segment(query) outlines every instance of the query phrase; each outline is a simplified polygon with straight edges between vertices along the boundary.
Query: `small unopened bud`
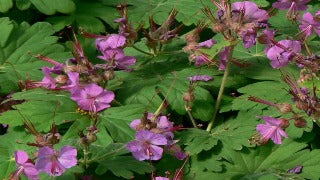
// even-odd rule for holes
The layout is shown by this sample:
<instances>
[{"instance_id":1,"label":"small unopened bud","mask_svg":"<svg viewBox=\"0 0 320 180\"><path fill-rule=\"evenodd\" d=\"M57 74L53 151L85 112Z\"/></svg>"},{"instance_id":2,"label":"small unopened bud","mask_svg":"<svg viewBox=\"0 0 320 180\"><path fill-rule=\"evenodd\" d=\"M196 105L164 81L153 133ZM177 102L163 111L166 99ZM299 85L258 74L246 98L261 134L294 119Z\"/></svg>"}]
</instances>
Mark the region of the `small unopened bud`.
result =
<instances>
[{"instance_id":1,"label":"small unopened bud","mask_svg":"<svg viewBox=\"0 0 320 180\"><path fill-rule=\"evenodd\" d=\"M195 97L193 92L189 91L188 92L184 94L183 99L183 100L187 102L191 102L194 101Z\"/></svg>"},{"instance_id":2,"label":"small unopened bud","mask_svg":"<svg viewBox=\"0 0 320 180\"><path fill-rule=\"evenodd\" d=\"M89 143L92 143L96 141L97 139L97 138L96 134L92 134L90 133L87 135L87 139Z\"/></svg>"},{"instance_id":3,"label":"small unopened bud","mask_svg":"<svg viewBox=\"0 0 320 180\"><path fill-rule=\"evenodd\" d=\"M268 44L270 40L269 39L267 35L268 34L263 34L261 35L257 38L259 43L264 44Z\"/></svg>"},{"instance_id":4,"label":"small unopened bud","mask_svg":"<svg viewBox=\"0 0 320 180\"><path fill-rule=\"evenodd\" d=\"M278 104L277 107L280 112L285 114L288 113L292 112L293 108L292 110L292 105L288 103L280 103L282 104Z\"/></svg>"},{"instance_id":5,"label":"small unopened bud","mask_svg":"<svg viewBox=\"0 0 320 180\"><path fill-rule=\"evenodd\" d=\"M60 84L66 84L68 80L68 77L65 75L58 75L57 77L56 75L55 81Z\"/></svg>"},{"instance_id":6,"label":"small unopened bud","mask_svg":"<svg viewBox=\"0 0 320 180\"><path fill-rule=\"evenodd\" d=\"M281 121L280 126L280 127L284 129L288 127L290 125L289 120L288 120L284 118L280 118Z\"/></svg>"},{"instance_id":7,"label":"small unopened bud","mask_svg":"<svg viewBox=\"0 0 320 180\"><path fill-rule=\"evenodd\" d=\"M76 72L77 70L77 66L75 65L67 65L69 66L64 66L64 69L65 73L72 72Z\"/></svg>"},{"instance_id":8,"label":"small unopened bud","mask_svg":"<svg viewBox=\"0 0 320 180\"><path fill-rule=\"evenodd\" d=\"M104 73L104 77L106 80L110 80L114 79L115 75L114 76L114 71L107 71L105 72Z\"/></svg>"},{"instance_id":9,"label":"small unopened bud","mask_svg":"<svg viewBox=\"0 0 320 180\"><path fill-rule=\"evenodd\" d=\"M103 79L101 75L95 74L91 74L89 77L92 81L96 83L100 83Z\"/></svg>"},{"instance_id":10,"label":"small unopened bud","mask_svg":"<svg viewBox=\"0 0 320 180\"><path fill-rule=\"evenodd\" d=\"M296 102L296 107L301 110L306 110L304 111L308 110L308 106L305 102L299 101Z\"/></svg>"},{"instance_id":11,"label":"small unopened bud","mask_svg":"<svg viewBox=\"0 0 320 180\"><path fill-rule=\"evenodd\" d=\"M213 25L212 30L212 31L217 33L222 32L223 32L227 29L226 28L224 24L217 23Z\"/></svg>"},{"instance_id":12,"label":"small unopened bud","mask_svg":"<svg viewBox=\"0 0 320 180\"><path fill-rule=\"evenodd\" d=\"M307 121L302 118L299 118L295 120L294 125L299 128L303 128L306 127L307 123Z\"/></svg>"}]
</instances>

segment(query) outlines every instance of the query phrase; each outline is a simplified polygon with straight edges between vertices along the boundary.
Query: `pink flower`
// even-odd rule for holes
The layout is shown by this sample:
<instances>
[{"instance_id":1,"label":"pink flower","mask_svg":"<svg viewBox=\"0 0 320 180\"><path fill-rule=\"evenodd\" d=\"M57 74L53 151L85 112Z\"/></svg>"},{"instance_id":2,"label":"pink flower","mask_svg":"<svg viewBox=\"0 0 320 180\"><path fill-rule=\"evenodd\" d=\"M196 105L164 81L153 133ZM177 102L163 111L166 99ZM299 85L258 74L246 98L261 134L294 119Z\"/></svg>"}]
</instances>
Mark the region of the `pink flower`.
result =
<instances>
[{"instance_id":1,"label":"pink flower","mask_svg":"<svg viewBox=\"0 0 320 180\"><path fill-rule=\"evenodd\" d=\"M71 97L72 100L76 101L81 109L89 111L96 112L103 110L110 107L110 103L112 102L115 97L114 93L112 91L108 91L99 86L94 83L92 83L88 85L83 89L79 90L73 93Z\"/></svg>"},{"instance_id":2,"label":"pink flower","mask_svg":"<svg viewBox=\"0 0 320 180\"><path fill-rule=\"evenodd\" d=\"M188 77L189 81L193 82L200 81L205 81L205 82L209 81L213 79L211 76L205 75L196 75L198 76L194 76Z\"/></svg>"},{"instance_id":3,"label":"pink flower","mask_svg":"<svg viewBox=\"0 0 320 180\"><path fill-rule=\"evenodd\" d=\"M124 52L122 49L118 48L114 49L106 49L103 51L102 52L103 56L99 56L97 57L103 60L108 61L112 63L119 69L129 70L128 66L134 65L136 62L136 60L134 56L125 56Z\"/></svg>"},{"instance_id":4,"label":"pink flower","mask_svg":"<svg viewBox=\"0 0 320 180\"><path fill-rule=\"evenodd\" d=\"M65 171L65 170L74 166L77 164L77 149L73 147L69 146L65 146L59 151L54 150L50 147L46 146L39 149L38 154L38 160L35 165L36 169L40 172L44 172L52 176L58 176L62 175Z\"/></svg>"},{"instance_id":5,"label":"pink flower","mask_svg":"<svg viewBox=\"0 0 320 180\"><path fill-rule=\"evenodd\" d=\"M140 161L147 160L157 160L161 159L163 152L163 148L158 146L161 145L167 145L167 140L165 136L161 134L157 134L147 130L141 130L136 133L136 140L129 142L126 146L128 150L132 152L133 156L138 160Z\"/></svg>"},{"instance_id":6,"label":"pink flower","mask_svg":"<svg viewBox=\"0 0 320 180\"><path fill-rule=\"evenodd\" d=\"M320 21L315 20L315 19L311 13L310 12L306 12L303 16L303 19L298 21L302 22L301 23L301 25L299 25L299 27L301 30L305 38L311 35L312 35L313 29L320 37ZM319 13L320 11L316 12Z\"/></svg>"},{"instance_id":7,"label":"pink flower","mask_svg":"<svg viewBox=\"0 0 320 180\"><path fill-rule=\"evenodd\" d=\"M170 179L166 177L162 177L158 176L159 177L155 177L155 180L170 180Z\"/></svg>"},{"instance_id":8,"label":"pink flower","mask_svg":"<svg viewBox=\"0 0 320 180\"><path fill-rule=\"evenodd\" d=\"M298 16L299 12L297 11L303 11L308 9L307 3L311 1L312 0L279 0L279 2L277 2L273 3L273 7L276 8L281 9L279 10L284 10L288 9L287 16L288 19L294 19Z\"/></svg>"},{"instance_id":9,"label":"pink flower","mask_svg":"<svg viewBox=\"0 0 320 180\"><path fill-rule=\"evenodd\" d=\"M230 51L230 47L228 47L230 46L226 47L222 50L219 52L219 56L220 60L219 70L224 70L226 67L227 62Z\"/></svg>"},{"instance_id":10,"label":"pink flower","mask_svg":"<svg viewBox=\"0 0 320 180\"><path fill-rule=\"evenodd\" d=\"M267 142L270 138L276 144L282 144L282 140L281 136L285 137L286 138L288 137L286 133L283 129L284 127L285 129L288 125L288 121L286 120L285 120L274 118L267 116L262 116L264 117L260 117L265 121L265 124L258 124L256 128L256 129L261 135L261 141L262 143Z\"/></svg>"},{"instance_id":11,"label":"pink flower","mask_svg":"<svg viewBox=\"0 0 320 180\"><path fill-rule=\"evenodd\" d=\"M98 38L96 39L96 43L97 49L99 49L101 51L105 51L107 49L112 48L112 49L116 48L120 48L124 46L126 42L126 37L122 35L118 34L111 34L104 38Z\"/></svg>"},{"instance_id":12,"label":"pink flower","mask_svg":"<svg viewBox=\"0 0 320 180\"><path fill-rule=\"evenodd\" d=\"M20 150L15 152L15 158L16 164L18 168L16 172L14 174L14 178L19 179L19 177L22 172L30 179L34 180L38 180L38 171L35 167L35 166L29 158L27 153L24 151L23 151Z\"/></svg>"},{"instance_id":13,"label":"pink flower","mask_svg":"<svg viewBox=\"0 0 320 180\"><path fill-rule=\"evenodd\" d=\"M267 54L268 59L271 61L271 66L274 68L280 68L285 66L294 58L296 54L301 52L301 44L299 41L289 40L281 40L274 46L268 49Z\"/></svg>"}]
</instances>

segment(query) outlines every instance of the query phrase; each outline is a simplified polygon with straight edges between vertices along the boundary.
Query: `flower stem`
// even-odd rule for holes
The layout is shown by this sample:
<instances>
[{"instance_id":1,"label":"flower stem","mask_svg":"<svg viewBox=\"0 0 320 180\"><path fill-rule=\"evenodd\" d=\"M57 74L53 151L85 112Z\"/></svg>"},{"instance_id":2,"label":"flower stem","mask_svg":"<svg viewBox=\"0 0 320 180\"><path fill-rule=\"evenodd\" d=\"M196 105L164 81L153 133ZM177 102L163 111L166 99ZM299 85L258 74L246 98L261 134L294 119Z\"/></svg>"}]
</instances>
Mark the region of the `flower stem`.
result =
<instances>
[{"instance_id":1,"label":"flower stem","mask_svg":"<svg viewBox=\"0 0 320 180\"><path fill-rule=\"evenodd\" d=\"M186 108L187 113L191 121L194 128L198 128L198 127L195 120L194 119L189 109Z\"/></svg>"},{"instance_id":2,"label":"flower stem","mask_svg":"<svg viewBox=\"0 0 320 180\"><path fill-rule=\"evenodd\" d=\"M230 46L230 51L228 57L225 71L224 72L223 78L221 83L218 95L216 102L216 103L213 116L206 130L209 132L210 132L212 128L216 118L217 114L219 110L222 98L222 97L227 80L228 75L229 75L231 63L234 49L235 44Z\"/></svg>"},{"instance_id":3,"label":"flower stem","mask_svg":"<svg viewBox=\"0 0 320 180\"><path fill-rule=\"evenodd\" d=\"M147 52L139 48L134 45L131 46L131 47L140 52L151 56L155 56L153 55L155 54Z\"/></svg>"},{"instance_id":4,"label":"flower stem","mask_svg":"<svg viewBox=\"0 0 320 180\"><path fill-rule=\"evenodd\" d=\"M89 156L88 158L89 152L89 147L87 146L85 146L83 150L84 156L84 161L83 162L85 170L87 167L88 169L88 162Z\"/></svg>"}]
</instances>

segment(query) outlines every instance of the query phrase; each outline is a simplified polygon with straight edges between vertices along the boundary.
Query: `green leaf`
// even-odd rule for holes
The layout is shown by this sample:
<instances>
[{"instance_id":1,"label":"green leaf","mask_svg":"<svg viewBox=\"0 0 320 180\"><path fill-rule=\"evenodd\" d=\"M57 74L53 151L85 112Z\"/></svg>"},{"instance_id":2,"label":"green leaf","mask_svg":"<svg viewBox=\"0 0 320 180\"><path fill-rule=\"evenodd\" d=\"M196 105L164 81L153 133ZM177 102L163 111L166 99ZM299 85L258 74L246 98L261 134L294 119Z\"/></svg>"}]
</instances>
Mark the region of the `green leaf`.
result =
<instances>
[{"instance_id":1,"label":"green leaf","mask_svg":"<svg viewBox=\"0 0 320 180\"><path fill-rule=\"evenodd\" d=\"M142 174L149 173L153 170L150 164L146 162L142 162L138 161L131 156L115 156L117 157L112 157L108 159L100 161L98 166L95 172L99 175L101 175L108 171L111 171L114 175L128 179L132 178L134 174L135 173Z\"/></svg>"},{"instance_id":2,"label":"green leaf","mask_svg":"<svg viewBox=\"0 0 320 180\"><path fill-rule=\"evenodd\" d=\"M69 15L67 16L56 16L47 18L47 21L53 24L53 26L57 31L62 29L66 26L68 25L72 25L72 24L82 28L86 31L97 33L105 32L105 29L104 22L108 24L112 27L116 27L116 23L114 23L114 20L118 17L117 14L116 8L111 6L105 5L98 1L96 2L89 2L84 0L80 0L75 2L77 7L75 11Z\"/></svg>"},{"instance_id":3,"label":"green leaf","mask_svg":"<svg viewBox=\"0 0 320 180\"><path fill-rule=\"evenodd\" d=\"M129 126L132 121L136 119L140 119L142 117L145 110L145 106L137 104L130 104L132 105L128 105L119 107L113 107L109 108L103 112L101 114L101 124L103 124L107 129L114 140L118 142L127 142L133 139L134 139L134 132Z\"/></svg>"},{"instance_id":4,"label":"green leaf","mask_svg":"<svg viewBox=\"0 0 320 180\"><path fill-rule=\"evenodd\" d=\"M189 25L195 24L201 19L205 18L205 16L200 9L204 6L196 0L152 0L148 1L140 0L128 0L127 3L131 5L129 8L130 17L134 20L139 20L138 24L141 23L145 26L149 26L148 22L149 20L149 16L153 16L156 23L161 25L169 15L170 11L174 8L178 11L177 20L188 26ZM215 9L214 4L209 1L203 1L205 5L209 5L213 10Z\"/></svg>"},{"instance_id":5,"label":"green leaf","mask_svg":"<svg viewBox=\"0 0 320 180\"><path fill-rule=\"evenodd\" d=\"M47 15L52 15L56 13L57 12L61 13L65 13L65 14L73 12L75 9L76 8L74 2L71 0L49 0L51 1L45 0L30 0L33 5L41 12Z\"/></svg>"},{"instance_id":6,"label":"green leaf","mask_svg":"<svg viewBox=\"0 0 320 180\"><path fill-rule=\"evenodd\" d=\"M12 9L13 4L12 0L0 0L0 12L5 13L3 12L7 12L11 7Z\"/></svg>"},{"instance_id":7,"label":"green leaf","mask_svg":"<svg viewBox=\"0 0 320 180\"><path fill-rule=\"evenodd\" d=\"M21 104L15 106L21 113L33 123L38 131L48 132L51 124L55 121L56 125L62 124L68 122L72 122L76 120L89 121L88 117L82 115L76 111L77 105L70 98L66 93L57 94L53 92L40 89L35 89L27 91L16 93L12 96L14 100L25 100L25 102ZM0 123L8 124L11 126L16 126L23 125L22 117L17 110L13 110L3 113L0 117Z\"/></svg>"},{"instance_id":8,"label":"green leaf","mask_svg":"<svg viewBox=\"0 0 320 180\"><path fill-rule=\"evenodd\" d=\"M0 42L0 66L2 64L4 73L0 73L0 83L1 87L0 92L6 94L18 89L18 81L28 79L39 80L44 76L40 70L41 67L48 64L37 59L32 55L42 54L61 61L70 57L70 53L66 53L64 47L58 44L57 45L58 37L51 35L55 32L50 24L46 23L37 23L31 26L24 22L19 25L13 23L6 18L1 18L0 23L1 21L0 33L5 36Z\"/></svg>"},{"instance_id":9,"label":"green leaf","mask_svg":"<svg viewBox=\"0 0 320 180\"><path fill-rule=\"evenodd\" d=\"M25 10L29 8L31 4L30 0L16 0L16 6L17 6L19 10Z\"/></svg>"},{"instance_id":10,"label":"green leaf","mask_svg":"<svg viewBox=\"0 0 320 180\"><path fill-rule=\"evenodd\" d=\"M266 145L255 148L245 148L241 151L237 151L233 150L229 147L224 148L223 157L229 162L225 162L226 172L222 173L215 173L215 177L220 178L227 179L231 179L236 178L238 179L254 175L262 174L273 174L279 177L285 178L294 177L301 177L309 179L316 179L320 176L318 172L314 172L315 168L319 168L319 164L315 163L316 160L314 159L315 155L320 153L318 150L310 151L306 149L304 150L302 149L306 148L307 144L288 140L285 140L281 146L270 143ZM303 168L302 173L297 175L287 173L288 170L297 166L302 164Z\"/></svg>"}]
</instances>

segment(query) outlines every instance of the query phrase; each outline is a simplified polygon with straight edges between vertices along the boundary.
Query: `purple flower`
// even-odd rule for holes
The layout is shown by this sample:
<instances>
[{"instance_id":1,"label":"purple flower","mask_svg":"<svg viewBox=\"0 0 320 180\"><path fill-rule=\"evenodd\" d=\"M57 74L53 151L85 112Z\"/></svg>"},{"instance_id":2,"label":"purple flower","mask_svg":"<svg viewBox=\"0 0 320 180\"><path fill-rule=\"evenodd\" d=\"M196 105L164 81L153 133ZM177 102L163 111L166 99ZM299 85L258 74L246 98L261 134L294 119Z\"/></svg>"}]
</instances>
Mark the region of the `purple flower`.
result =
<instances>
[{"instance_id":1,"label":"purple flower","mask_svg":"<svg viewBox=\"0 0 320 180\"><path fill-rule=\"evenodd\" d=\"M198 48L202 48L202 47L206 48L210 48L215 44L217 43L215 40L211 39L204 41L198 44Z\"/></svg>"},{"instance_id":2,"label":"purple flower","mask_svg":"<svg viewBox=\"0 0 320 180\"><path fill-rule=\"evenodd\" d=\"M134 56L125 56L124 52L122 49L118 48L114 49L107 49L103 51L102 52L103 56L98 56L100 59L108 61L112 63L119 69L121 69L128 70L128 66L134 65L136 62L136 60Z\"/></svg>"},{"instance_id":3,"label":"purple flower","mask_svg":"<svg viewBox=\"0 0 320 180\"><path fill-rule=\"evenodd\" d=\"M302 171L303 166L301 165L299 165L295 167L288 170L288 173L297 174L301 173Z\"/></svg>"},{"instance_id":4,"label":"purple flower","mask_svg":"<svg viewBox=\"0 0 320 180\"><path fill-rule=\"evenodd\" d=\"M311 35L312 35L312 30L314 30L320 37L320 22L315 20L315 19L310 12L306 12L303 16L303 19L298 21L302 22L301 23L301 25L299 25L299 27L301 30L305 38ZM320 12L319 10L318 12Z\"/></svg>"},{"instance_id":5,"label":"purple flower","mask_svg":"<svg viewBox=\"0 0 320 180\"><path fill-rule=\"evenodd\" d=\"M200 81L205 81L205 82L209 81L213 79L211 76L205 75L196 75L198 76L194 76L188 77L189 81L193 82Z\"/></svg>"},{"instance_id":6,"label":"purple flower","mask_svg":"<svg viewBox=\"0 0 320 180\"><path fill-rule=\"evenodd\" d=\"M70 91L71 93L72 94L78 90L80 89L79 78L79 73L75 72L71 72L71 71L67 73L69 79L66 86L62 86L61 89L66 89Z\"/></svg>"},{"instance_id":7,"label":"purple flower","mask_svg":"<svg viewBox=\"0 0 320 180\"><path fill-rule=\"evenodd\" d=\"M262 116L264 117L260 117L265 121L265 124L258 124L256 128L256 130L260 133L262 137L261 138L262 142L267 142L270 138L276 144L282 144L282 140L281 136L287 138L287 134L286 133L283 129L286 124L283 120L274 118L267 116Z\"/></svg>"},{"instance_id":8,"label":"purple flower","mask_svg":"<svg viewBox=\"0 0 320 180\"><path fill-rule=\"evenodd\" d=\"M279 0L279 2L277 2L273 3L273 7L281 10L285 10L287 9L291 10L300 11L307 10L308 8L307 3L311 1L312 0Z\"/></svg>"},{"instance_id":9,"label":"purple flower","mask_svg":"<svg viewBox=\"0 0 320 180\"><path fill-rule=\"evenodd\" d=\"M126 41L126 37L122 35L118 34L111 34L104 38L98 38L96 39L96 43L97 49L98 49L103 52L104 51L107 49L112 48L112 49L119 48L123 47L125 45Z\"/></svg>"},{"instance_id":10,"label":"purple flower","mask_svg":"<svg viewBox=\"0 0 320 180\"><path fill-rule=\"evenodd\" d=\"M170 154L171 154L177 158L177 159L182 160L186 158L187 157L186 153L185 153L181 150L180 146L179 146L175 144L171 145L169 145L165 147L167 152Z\"/></svg>"},{"instance_id":11,"label":"purple flower","mask_svg":"<svg viewBox=\"0 0 320 180\"><path fill-rule=\"evenodd\" d=\"M256 38L257 34L255 30L251 29L247 29L249 30L244 31L241 33L241 37L243 40L244 46L245 48L249 48L256 44Z\"/></svg>"},{"instance_id":12,"label":"purple flower","mask_svg":"<svg viewBox=\"0 0 320 180\"><path fill-rule=\"evenodd\" d=\"M194 54L193 56L192 54L192 59L196 60L195 61L195 66L200 66L206 63L210 63L211 62L210 58L206 55L203 54L199 55Z\"/></svg>"},{"instance_id":13,"label":"purple flower","mask_svg":"<svg viewBox=\"0 0 320 180\"><path fill-rule=\"evenodd\" d=\"M262 30L262 34L259 38L259 42L262 44L265 44L266 45L265 52L266 54L268 50L273 46L273 42L275 42L274 38L277 31L275 30L271 30L268 28L266 28L263 32Z\"/></svg>"},{"instance_id":14,"label":"purple flower","mask_svg":"<svg viewBox=\"0 0 320 180\"><path fill-rule=\"evenodd\" d=\"M165 136L161 134L157 134L147 130L141 130L136 133L136 140L129 142L126 146L128 150L132 152L133 156L138 160L140 161L147 160L157 160L161 159L163 151L163 148L159 147L159 145L165 145L167 144L167 140Z\"/></svg>"},{"instance_id":15,"label":"purple flower","mask_svg":"<svg viewBox=\"0 0 320 180\"><path fill-rule=\"evenodd\" d=\"M44 77L41 82L41 84L40 82L41 86L49 89L55 89L56 87L56 83L55 79L51 76L51 69L47 67L42 67L42 72L44 73Z\"/></svg>"},{"instance_id":16,"label":"purple flower","mask_svg":"<svg viewBox=\"0 0 320 180\"><path fill-rule=\"evenodd\" d=\"M77 164L77 149L73 147L69 146L64 146L60 151L56 151L50 147L46 146L39 149L38 154L38 160L35 166L38 171L40 172L44 172L52 176L59 176L65 172L65 170L74 166Z\"/></svg>"},{"instance_id":17,"label":"purple flower","mask_svg":"<svg viewBox=\"0 0 320 180\"><path fill-rule=\"evenodd\" d=\"M298 11L300 11L307 10L308 8L307 3L311 0L281 0L278 2L273 3L273 7L276 8L281 9L279 10L284 10L288 9L287 16L288 19L296 19L296 18L298 15Z\"/></svg>"},{"instance_id":18,"label":"purple flower","mask_svg":"<svg viewBox=\"0 0 320 180\"><path fill-rule=\"evenodd\" d=\"M15 152L15 158L16 164L18 168L16 172L14 173L14 177L15 179L19 179L19 177L22 172L30 179L34 180L38 180L38 171L35 167L35 166L29 158L27 153L24 151L23 151L20 150Z\"/></svg>"},{"instance_id":19,"label":"purple flower","mask_svg":"<svg viewBox=\"0 0 320 180\"><path fill-rule=\"evenodd\" d=\"M112 91L108 91L99 86L94 83L91 83L84 88L72 94L71 99L77 102L80 108L84 110L92 111L93 112L97 112L105 109L110 107L110 103L112 102L115 97L114 93Z\"/></svg>"},{"instance_id":20,"label":"purple flower","mask_svg":"<svg viewBox=\"0 0 320 180\"><path fill-rule=\"evenodd\" d=\"M236 2L232 4L234 14L235 13L239 13L243 11L244 11L244 16L243 14L242 20L244 23L259 22L266 22L269 18L268 13L266 10L260 9L259 8L254 2L246 1L242 2Z\"/></svg>"},{"instance_id":21,"label":"purple flower","mask_svg":"<svg viewBox=\"0 0 320 180\"><path fill-rule=\"evenodd\" d=\"M274 68L280 68L285 66L294 58L296 54L301 52L301 44L299 41L289 40L281 40L274 46L270 48L267 52L267 56L268 58L271 62L271 66Z\"/></svg>"},{"instance_id":22,"label":"purple flower","mask_svg":"<svg viewBox=\"0 0 320 180\"><path fill-rule=\"evenodd\" d=\"M219 70L224 70L226 67L227 62L230 51L230 47L228 47L230 46L226 47L222 50L221 50L219 54L220 60Z\"/></svg>"}]
</instances>

